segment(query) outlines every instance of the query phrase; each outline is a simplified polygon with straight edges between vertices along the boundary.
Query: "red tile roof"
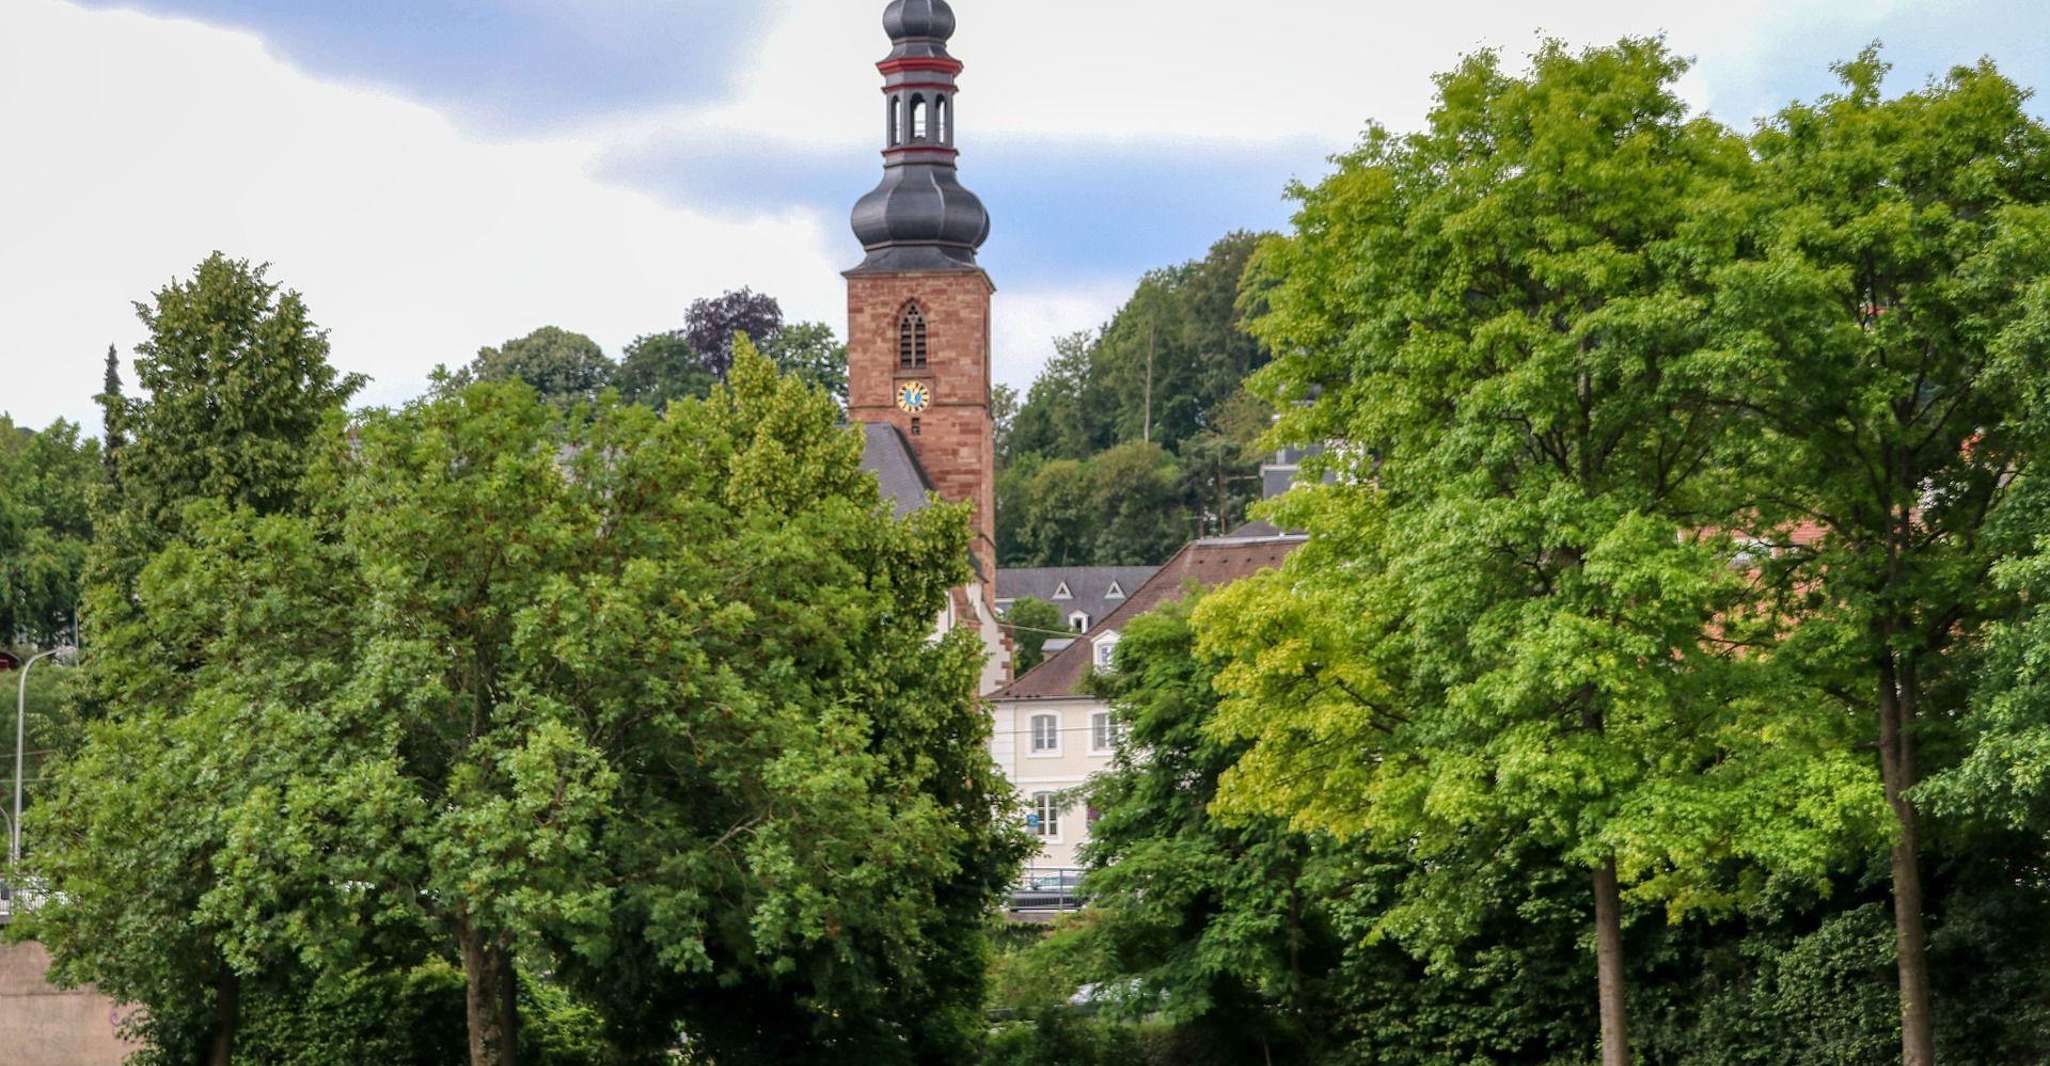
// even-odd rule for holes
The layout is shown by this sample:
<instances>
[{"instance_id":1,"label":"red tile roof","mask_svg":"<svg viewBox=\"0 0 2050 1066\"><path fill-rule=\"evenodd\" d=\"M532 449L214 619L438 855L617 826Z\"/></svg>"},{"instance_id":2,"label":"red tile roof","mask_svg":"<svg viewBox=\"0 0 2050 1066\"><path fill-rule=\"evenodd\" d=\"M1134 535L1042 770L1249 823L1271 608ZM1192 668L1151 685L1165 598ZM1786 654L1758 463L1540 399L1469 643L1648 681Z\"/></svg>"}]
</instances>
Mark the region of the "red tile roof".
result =
<instances>
[{"instance_id":1,"label":"red tile roof","mask_svg":"<svg viewBox=\"0 0 2050 1066\"><path fill-rule=\"evenodd\" d=\"M1290 553L1308 539L1299 535L1216 538L1189 542L1116 610L1092 627L1090 632L993 695L992 699L1047 699L1081 695L1093 661L1093 635L1115 629L1163 604L1179 600L1191 585L1212 589L1279 566Z\"/></svg>"}]
</instances>

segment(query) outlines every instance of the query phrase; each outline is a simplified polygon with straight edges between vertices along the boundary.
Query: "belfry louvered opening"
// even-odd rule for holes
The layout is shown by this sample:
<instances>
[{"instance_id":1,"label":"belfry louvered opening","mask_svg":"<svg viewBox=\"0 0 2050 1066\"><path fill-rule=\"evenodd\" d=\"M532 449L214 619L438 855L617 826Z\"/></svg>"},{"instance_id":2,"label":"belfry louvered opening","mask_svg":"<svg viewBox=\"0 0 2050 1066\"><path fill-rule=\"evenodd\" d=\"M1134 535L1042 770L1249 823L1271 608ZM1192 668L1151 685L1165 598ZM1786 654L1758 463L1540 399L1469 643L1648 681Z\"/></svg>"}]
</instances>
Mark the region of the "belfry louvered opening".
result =
<instances>
[{"instance_id":1,"label":"belfry louvered opening","mask_svg":"<svg viewBox=\"0 0 2050 1066\"><path fill-rule=\"evenodd\" d=\"M906 305L899 324L899 351L900 369L921 369L926 367L928 362L928 338L926 321L916 302Z\"/></svg>"}]
</instances>

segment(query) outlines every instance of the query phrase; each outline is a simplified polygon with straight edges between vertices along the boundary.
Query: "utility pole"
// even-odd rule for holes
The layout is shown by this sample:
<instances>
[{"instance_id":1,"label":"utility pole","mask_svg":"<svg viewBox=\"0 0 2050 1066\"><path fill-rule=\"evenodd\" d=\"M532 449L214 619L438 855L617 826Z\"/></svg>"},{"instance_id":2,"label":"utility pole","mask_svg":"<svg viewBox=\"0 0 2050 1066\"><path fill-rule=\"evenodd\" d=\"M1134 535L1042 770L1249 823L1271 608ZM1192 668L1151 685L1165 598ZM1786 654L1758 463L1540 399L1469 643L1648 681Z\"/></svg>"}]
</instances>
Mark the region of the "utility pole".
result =
<instances>
[{"instance_id":1,"label":"utility pole","mask_svg":"<svg viewBox=\"0 0 2050 1066\"><path fill-rule=\"evenodd\" d=\"M1149 323L1149 341L1144 390L1144 417L1142 429L1142 441L1150 444L1151 401L1157 333L1157 324Z\"/></svg>"},{"instance_id":2,"label":"utility pole","mask_svg":"<svg viewBox=\"0 0 2050 1066\"><path fill-rule=\"evenodd\" d=\"M25 765L25 719L28 679L30 671L38 661L73 650L69 646L56 648L30 658L22 667L19 680L17 710L17 727L12 821L10 826L9 863L9 879L18 882L17 872L21 855L21 827Z\"/></svg>"}]
</instances>

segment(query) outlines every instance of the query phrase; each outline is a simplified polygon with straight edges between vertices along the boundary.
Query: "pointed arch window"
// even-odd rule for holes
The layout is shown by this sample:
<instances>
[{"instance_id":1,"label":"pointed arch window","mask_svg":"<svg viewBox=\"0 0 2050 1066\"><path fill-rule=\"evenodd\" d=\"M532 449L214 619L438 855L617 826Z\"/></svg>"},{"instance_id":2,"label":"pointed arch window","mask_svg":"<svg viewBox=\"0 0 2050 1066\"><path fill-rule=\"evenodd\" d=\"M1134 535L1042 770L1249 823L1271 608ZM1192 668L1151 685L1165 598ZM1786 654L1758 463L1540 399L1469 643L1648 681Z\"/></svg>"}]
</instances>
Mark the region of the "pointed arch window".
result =
<instances>
[{"instance_id":1,"label":"pointed arch window","mask_svg":"<svg viewBox=\"0 0 2050 1066\"><path fill-rule=\"evenodd\" d=\"M950 98L944 95L935 96L934 108L935 140L942 145L952 144L952 137L950 107Z\"/></svg>"},{"instance_id":2,"label":"pointed arch window","mask_svg":"<svg viewBox=\"0 0 2050 1066\"><path fill-rule=\"evenodd\" d=\"M913 302L907 305L900 319L899 328L899 357L900 369L924 369L928 364L928 336L926 320L917 304Z\"/></svg>"},{"instance_id":3,"label":"pointed arch window","mask_svg":"<svg viewBox=\"0 0 2050 1066\"><path fill-rule=\"evenodd\" d=\"M927 139L928 131L929 114L925 98L920 94L913 94L910 99L910 134L912 142L922 142Z\"/></svg>"}]
</instances>

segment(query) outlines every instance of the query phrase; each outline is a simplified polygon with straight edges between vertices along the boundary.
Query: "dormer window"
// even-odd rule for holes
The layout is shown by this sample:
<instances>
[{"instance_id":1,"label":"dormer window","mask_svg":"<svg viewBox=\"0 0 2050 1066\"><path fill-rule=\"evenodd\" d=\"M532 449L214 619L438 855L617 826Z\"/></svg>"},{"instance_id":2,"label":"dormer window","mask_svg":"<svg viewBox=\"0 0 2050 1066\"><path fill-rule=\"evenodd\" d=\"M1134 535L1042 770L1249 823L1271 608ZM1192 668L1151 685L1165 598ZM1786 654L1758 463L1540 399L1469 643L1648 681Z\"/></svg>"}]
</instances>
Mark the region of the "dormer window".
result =
<instances>
[{"instance_id":1,"label":"dormer window","mask_svg":"<svg viewBox=\"0 0 2050 1066\"><path fill-rule=\"evenodd\" d=\"M1115 651L1120 638L1118 633L1111 631L1098 638L1093 645L1093 664L1097 670L1108 671L1115 668Z\"/></svg>"},{"instance_id":2,"label":"dormer window","mask_svg":"<svg viewBox=\"0 0 2050 1066\"><path fill-rule=\"evenodd\" d=\"M1062 600L1068 600L1073 598L1073 594L1066 582L1062 580L1050 598L1057 601Z\"/></svg>"},{"instance_id":3,"label":"dormer window","mask_svg":"<svg viewBox=\"0 0 2050 1066\"><path fill-rule=\"evenodd\" d=\"M1091 620L1089 614L1079 611L1071 613L1068 620L1071 629L1078 634L1086 634L1089 630Z\"/></svg>"},{"instance_id":4,"label":"dormer window","mask_svg":"<svg viewBox=\"0 0 2050 1066\"><path fill-rule=\"evenodd\" d=\"M1120 600L1125 599L1127 595L1118 582L1113 581L1104 595L1105 600Z\"/></svg>"},{"instance_id":5,"label":"dormer window","mask_svg":"<svg viewBox=\"0 0 2050 1066\"><path fill-rule=\"evenodd\" d=\"M924 369L928 364L928 337L926 320L917 304L913 302L906 306L899 323L899 355L900 369Z\"/></svg>"}]
</instances>

